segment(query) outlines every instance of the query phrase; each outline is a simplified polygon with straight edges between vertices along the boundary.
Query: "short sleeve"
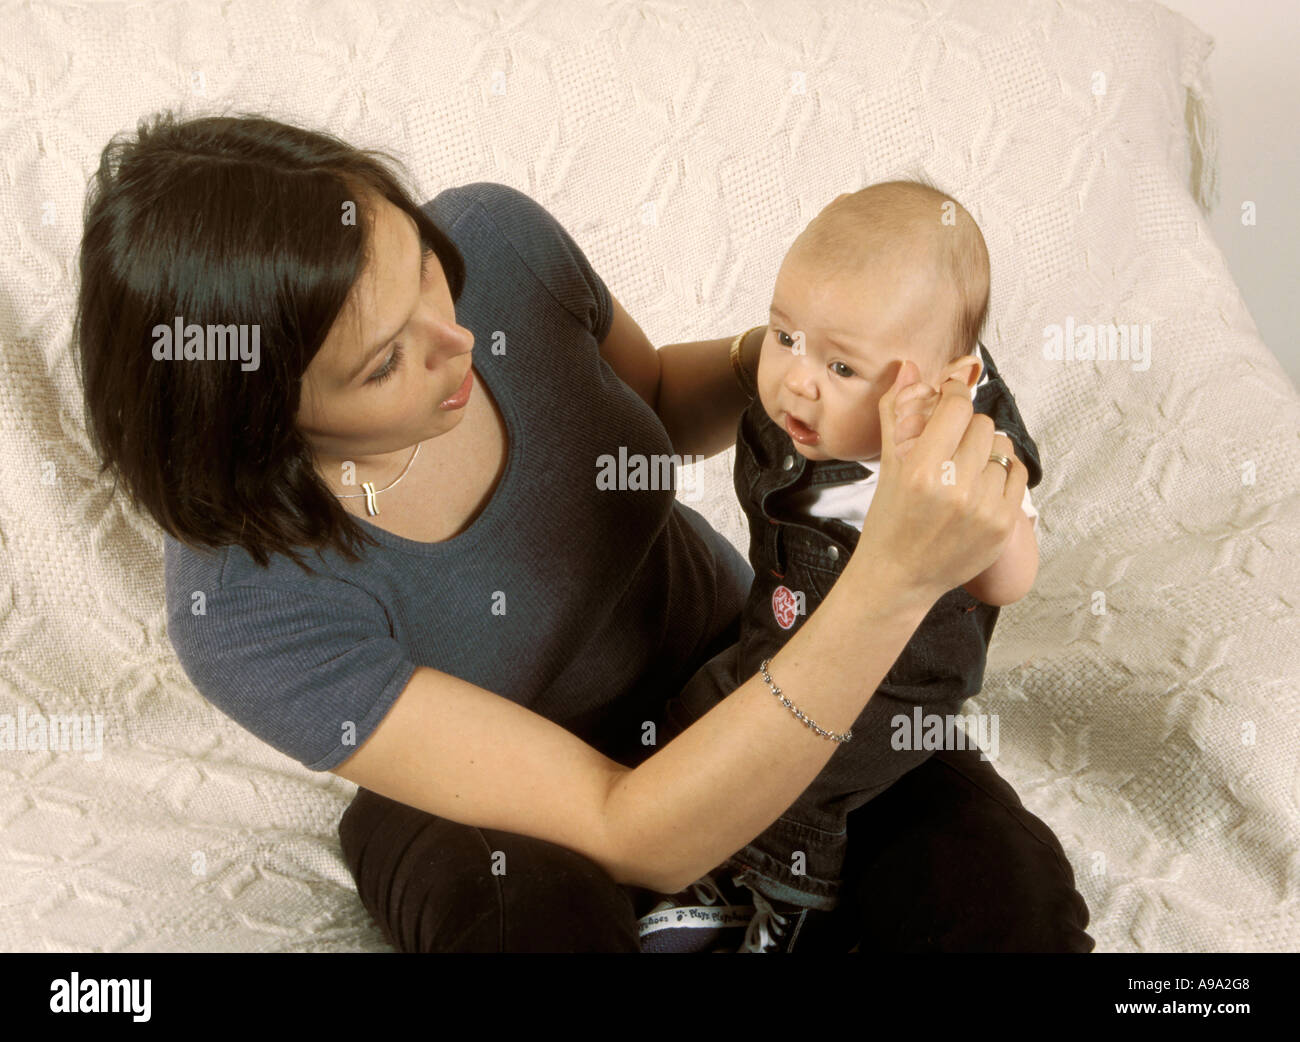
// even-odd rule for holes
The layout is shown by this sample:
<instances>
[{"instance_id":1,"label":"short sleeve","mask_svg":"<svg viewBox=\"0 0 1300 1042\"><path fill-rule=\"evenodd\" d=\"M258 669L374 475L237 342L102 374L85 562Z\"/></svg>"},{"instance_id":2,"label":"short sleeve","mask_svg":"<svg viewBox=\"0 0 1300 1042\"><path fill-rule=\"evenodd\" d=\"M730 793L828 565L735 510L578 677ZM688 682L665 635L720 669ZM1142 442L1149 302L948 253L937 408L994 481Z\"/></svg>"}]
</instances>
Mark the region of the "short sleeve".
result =
<instances>
[{"instance_id":1,"label":"short sleeve","mask_svg":"<svg viewBox=\"0 0 1300 1042\"><path fill-rule=\"evenodd\" d=\"M202 614L195 614L190 603L178 603L169 610L168 634L189 679L206 700L260 739L314 771L329 770L346 760L366 741L408 683L417 666L393 637L383 607L358 588L339 582L337 599L288 588L243 584L206 591Z\"/></svg>"},{"instance_id":2,"label":"short sleeve","mask_svg":"<svg viewBox=\"0 0 1300 1042\"><path fill-rule=\"evenodd\" d=\"M1018 457L1027 469L1027 488L1035 488L1042 479L1042 469L1037 446L1028 431L1011 392L1002 378L989 352L983 348L987 369L988 381L981 390L974 404L975 411L988 415L994 422L996 432L1004 434L1013 442Z\"/></svg>"},{"instance_id":3,"label":"short sleeve","mask_svg":"<svg viewBox=\"0 0 1300 1042\"><path fill-rule=\"evenodd\" d=\"M507 185L491 182L477 182L467 186L511 244L525 264L538 278L560 305L586 327L598 344L608 333L614 315L611 294L571 235L543 206L524 193Z\"/></svg>"}]
</instances>

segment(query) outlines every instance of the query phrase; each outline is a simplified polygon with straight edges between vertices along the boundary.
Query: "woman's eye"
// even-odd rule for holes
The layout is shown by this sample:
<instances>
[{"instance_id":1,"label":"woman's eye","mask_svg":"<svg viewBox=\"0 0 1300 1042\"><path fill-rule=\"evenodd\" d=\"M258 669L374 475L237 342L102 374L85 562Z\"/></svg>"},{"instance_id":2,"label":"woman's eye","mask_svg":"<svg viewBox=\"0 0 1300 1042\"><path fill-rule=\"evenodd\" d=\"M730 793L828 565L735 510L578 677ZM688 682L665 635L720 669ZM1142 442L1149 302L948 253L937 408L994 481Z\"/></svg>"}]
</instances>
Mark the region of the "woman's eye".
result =
<instances>
[{"instance_id":1,"label":"woman's eye","mask_svg":"<svg viewBox=\"0 0 1300 1042\"><path fill-rule=\"evenodd\" d=\"M404 352L400 342L394 344L394 349L387 362L368 379L366 383L381 384L391 377L399 367ZM431 265L435 252L433 248L428 242L422 241L421 265L420 269L421 281L425 281L430 275Z\"/></svg>"},{"instance_id":2,"label":"woman's eye","mask_svg":"<svg viewBox=\"0 0 1300 1042\"><path fill-rule=\"evenodd\" d=\"M840 362L835 362L830 365L834 372L836 366L841 367L843 371L838 373L836 374L845 377L849 377L854 375L854 371L844 363Z\"/></svg>"},{"instance_id":3,"label":"woman's eye","mask_svg":"<svg viewBox=\"0 0 1300 1042\"><path fill-rule=\"evenodd\" d=\"M380 384L392 376L399 366L402 356L403 349L400 343L396 343L393 351L385 365L375 372L366 383Z\"/></svg>"}]
</instances>

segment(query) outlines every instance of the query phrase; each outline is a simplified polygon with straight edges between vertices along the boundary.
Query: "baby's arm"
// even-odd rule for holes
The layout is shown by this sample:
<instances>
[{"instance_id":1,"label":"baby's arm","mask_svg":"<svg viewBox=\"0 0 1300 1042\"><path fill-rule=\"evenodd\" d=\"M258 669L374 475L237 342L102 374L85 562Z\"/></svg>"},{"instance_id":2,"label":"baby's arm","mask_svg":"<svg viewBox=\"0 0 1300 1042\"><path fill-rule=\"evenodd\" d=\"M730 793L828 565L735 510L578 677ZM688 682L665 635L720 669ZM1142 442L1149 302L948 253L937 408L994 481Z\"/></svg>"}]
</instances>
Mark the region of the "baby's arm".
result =
<instances>
[{"instance_id":1,"label":"baby's arm","mask_svg":"<svg viewBox=\"0 0 1300 1042\"><path fill-rule=\"evenodd\" d=\"M987 569L962 586L971 596L990 605L1001 606L1012 604L1026 595L1034 583L1038 566L1038 553L1034 521L1022 512L1016 528L1001 556Z\"/></svg>"}]
</instances>

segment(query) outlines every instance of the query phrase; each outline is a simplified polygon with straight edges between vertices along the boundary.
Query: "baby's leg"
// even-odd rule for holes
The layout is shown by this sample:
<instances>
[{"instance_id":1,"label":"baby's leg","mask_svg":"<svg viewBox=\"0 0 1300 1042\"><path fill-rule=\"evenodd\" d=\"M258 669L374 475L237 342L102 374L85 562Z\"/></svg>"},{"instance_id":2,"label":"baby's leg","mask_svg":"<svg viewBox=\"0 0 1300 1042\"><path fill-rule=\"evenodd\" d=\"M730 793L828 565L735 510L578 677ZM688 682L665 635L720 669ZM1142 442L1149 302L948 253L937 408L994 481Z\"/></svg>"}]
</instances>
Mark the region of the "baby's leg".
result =
<instances>
[{"instance_id":1,"label":"baby's leg","mask_svg":"<svg viewBox=\"0 0 1300 1042\"><path fill-rule=\"evenodd\" d=\"M895 718L905 714L910 719L913 706L878 691L854 722L851 742L838 744L826 766L777 821L734 855L729 864L770 899L820 909L834 908L838 902L843 864L847 851L847 816L927 759L931 751L912 748L894 749ZM668 705L657 741L660 748L706 714L741 685L736 675L739 647L733 644L706 662ZM788 714L792 741L805 726L773 697L772 711ZM962 702L932 703L924 707L927 713L955 713Z\"/></svg>"},{"instance_id":2,"label":"baby's leg","mask_svg":"<svg viewBox=\"0 0 1300 1042\"><path fill-rule=\"evenodd\" d=\"M932 755L932 750L917 748L918 742L907 741L904 748L895 748L894 736L902 731L895 723L898 717L912 718L912 707L877 691L854 723L852 740L838 744L830 760L804 792L772 825L734 856L734 861L758 874L761 888L772 899L823 909L836 907L840 894L840 883L848 847L848 815L880 794ZM961 702L926 704L925 714L956 714ZM791 714L791 727L804 726Z\"/></svg>"}]
</instances>

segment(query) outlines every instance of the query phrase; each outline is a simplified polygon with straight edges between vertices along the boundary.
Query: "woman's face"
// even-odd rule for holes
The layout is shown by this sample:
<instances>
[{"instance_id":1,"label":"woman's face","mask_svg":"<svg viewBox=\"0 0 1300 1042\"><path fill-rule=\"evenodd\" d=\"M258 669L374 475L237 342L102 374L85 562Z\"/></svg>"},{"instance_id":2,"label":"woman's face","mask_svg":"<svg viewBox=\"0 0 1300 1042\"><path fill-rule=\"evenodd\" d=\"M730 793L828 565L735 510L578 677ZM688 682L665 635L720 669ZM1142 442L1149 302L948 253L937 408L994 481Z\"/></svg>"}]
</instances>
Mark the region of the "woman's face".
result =
<instances>
[{"instance_id":1,"label":"woman's face","mask_svg":"<svg viewBox=\"0 0 1300 1042\"><path fill-rule=\"evenodd\" d=\"M394 453L447 432L460 423L466 409L439 407L462 386L470 370L474 334L456 324L454 306L442 266L431 248L426 251L412 218L384 198L375 200L371 260L354 285L351 296L305 373L297 424L319 459L329 466L344 460L363 461ZM326 475L335 484L339 473Z\"/></svg>"}]
</instances>

